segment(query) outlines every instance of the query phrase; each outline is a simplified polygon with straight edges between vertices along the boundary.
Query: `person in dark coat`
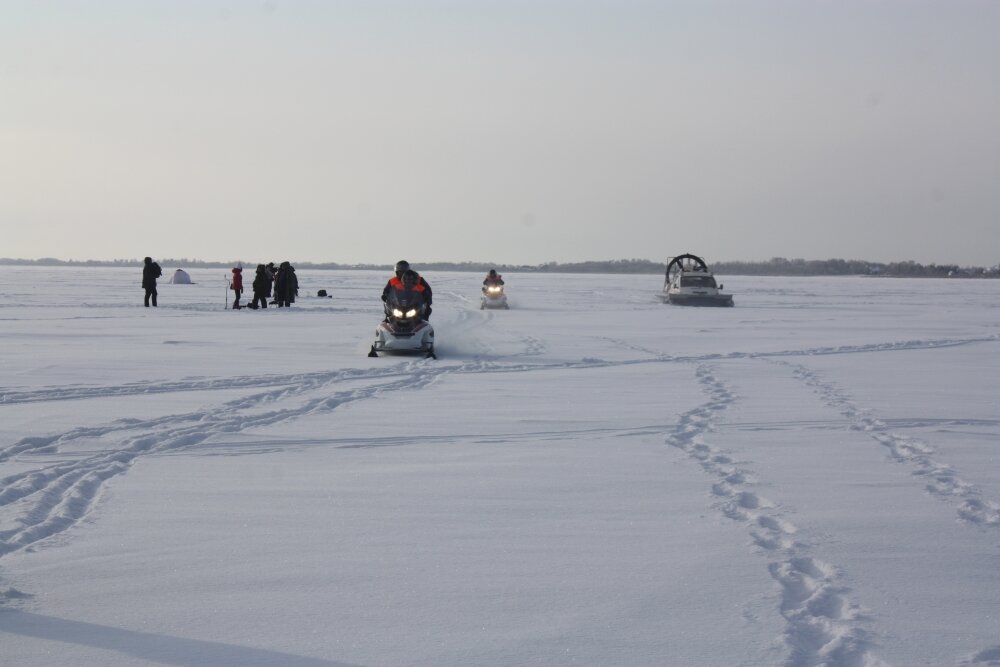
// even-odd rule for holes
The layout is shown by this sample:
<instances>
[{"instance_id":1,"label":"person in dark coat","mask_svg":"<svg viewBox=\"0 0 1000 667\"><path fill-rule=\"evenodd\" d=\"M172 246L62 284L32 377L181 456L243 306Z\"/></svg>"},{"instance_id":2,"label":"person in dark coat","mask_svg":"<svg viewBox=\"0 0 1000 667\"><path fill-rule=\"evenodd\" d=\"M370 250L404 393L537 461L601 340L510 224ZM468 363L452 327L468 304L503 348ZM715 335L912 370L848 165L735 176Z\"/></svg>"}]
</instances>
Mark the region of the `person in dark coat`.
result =
<instances>
[{"instance_id":1,"label":"person in dark coat","mask_svg":"<svg viewBox=\"0 0 1000 667\"><path fill-rule=\"evenodd\" d=\"M264 264L258 264L256 270L255 278L252 284L253 294L253 300L249 307L253 309L262 308L267 308L267 303L272 291L272 278Z\"/></svg>"},{"instance_id":2,"label":"person in dark coat","mask_svg":"<svg viewBox=\"0 0 1000 667\"><path fill-rule=\"evenodd\" d=\"M151 300L153 308L157 306L157 298L156 281L162 274L162 270L158 263L154 262L151 257L146 256L144 260L142 283L142 287L145 291L144 306L149 308Z\"/></svg>"},{"instance_id":3,"label":"person in dark coat","mask_svg":"<svg viewBox=\"0 0 1000 667\"><path fill-rule=\"evenodd\" d=\"M243 291L242 272L242 265L240 263L232 269L231 289L235 292L235 298L232 307L234 309L240 309L240 299Z\"/></svg>"},{"instance_id":4,"label":"person in dark coat","mask_svg":"<svg viewBox=\"0 0 1000 667\"><path fill-rule=\"evenodd\" d=\"M294 268L288 261L283 261L279 266L275 276L274 287L274 292L275 298L279 307L290 307L298 293L298 283Z\"/></svg>"},{"instance_id":5,"label":"person in dark coat","mask_svg":"<svg viewBox=\"0 0 1000 667\"><path fill-rule=\"evenodd\" d=\"M483 282L483 291L485 292L487 287L494 286L503 286L504 282L501 275L497 273L496 269L491 269L487 275Z\"/></svg>"},{"instance_id":6,"label":"person in dark coat","mask_svg":"<svg viewBox=\"0 0 1000 667\"><path fill-rule=\"evenodd\" d=\"M276 286L275 281L276 283L277 273L278 269L273 262L269 262L265 267L268 275L270 279L271 283L275 290L272 300L270 301L270 305L277 305Z\"/></svg>"},{"instance_id":7,"label":"person in dark coat","mask_svg":"<svg viewBox=\"0 0 1000 667\"><path fill-rule=\"evenodd\" d=\"M427 289L420 281L419 275L414 270L405 270L400 277L400 287L393 286L393 289L397 289L406 292L419 294L422 299L421 307L423 312L421 318L426 319L425 315L427 308Z\"/></svg>"},{"instance_id":8,"label":"person in dark coat","mask_svg":"<svg viewBox=\"0 0 1000 667\"><path fill-rule=\"evenodd\" d=\"M402 281L402 277L404 273L411 270L409 263L405 260L401 260L395 264L395 276L389 280L383 290L382 297L382 301L385 302L392 289L401 289L403 286ZM432 310L432 291L430 286L423 277L417 274L417 282L422 288L421 290L423 294L425 307L423 319L428 321Z\"/></svg>"}]
</instances>

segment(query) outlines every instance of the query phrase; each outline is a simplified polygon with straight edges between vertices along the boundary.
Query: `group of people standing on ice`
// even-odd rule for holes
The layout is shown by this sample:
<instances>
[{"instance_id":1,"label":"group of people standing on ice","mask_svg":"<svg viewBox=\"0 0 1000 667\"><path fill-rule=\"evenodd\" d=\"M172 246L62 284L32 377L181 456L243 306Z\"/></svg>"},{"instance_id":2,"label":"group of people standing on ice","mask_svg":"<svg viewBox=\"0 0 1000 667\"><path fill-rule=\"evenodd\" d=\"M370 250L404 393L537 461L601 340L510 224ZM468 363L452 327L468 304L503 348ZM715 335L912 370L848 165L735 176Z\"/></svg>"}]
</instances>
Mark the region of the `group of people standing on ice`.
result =
<instances>
[{"instance_id":1,"label":"group of people standing on ice","mask_svg":"<svg viewBox=\"0 0 1000 667\"><path fill-rule=\"evenodd\" d=\"M253 300L244 306L239 303L244 290L242 263L238 263L231 271L232 275L229 281L229 289L235 293L232 309L251 308L249 309L267 308L270 298L270 303L279 307L289 307L295 300L298 295L298 280L293 266L287 261L283 261L276 268L273 262L266 264L258 264L252 285ZM157 297L156 280L163 275L159 264L150 257L145 257L141 285L145 292L144 307L157 306Z\"/></svg>"},{"instance_id":2,"label":"group of people standing on ice","mask_svg":"<svg viewBox=\"0 0 1000 667\"><path fill-rule=\"evenodd\" d=\"M235 292L235 298L232 305L232 309L240 309L244 307L252 309L267 308L269 299L273 296L274 300L269 303L281 307L290 307L298 294L298 281L294 267L287 261L283 261L276 268L273 262L266 264L258 264L252 285L253 295L252 301L245 306L240 305L241 296L244 290L242 273L243 269L242 264L238 263L232 270L232 276L229 288Z\"/></svg>"},{"instance_id":3,"label":"group of people standing on ice","mask_svg":"<svg viewBox=\"0 0 1000 667\"><path fill-rule=\"evenodd\" d=\"M242 264L238 263L231 271L232 275L229 287L235 294L232 309L248 308L252 309L267 308L269 299L274 298L270 303L279 307L289 307L298 294L298 280L293 266L287 261L283 261L276 268L273 262L266 264L258 264L252 284L253 300L245 306L241 306L240 302L244 289ZM400 260L394 267L395 274L386 284L382 293L382 301L386 302L392 290L402 290L420 293L424 307L423 319L429 320L432 310L432 289L425 279L412 269L406 260ZM142 285L145 291L145 306L157 306L156 279L163 275L160 265L147 256L144 261ZM503 285L502 277L491 269L483 282L484 286L495 284Z\"/></svg>"}]
</instances>

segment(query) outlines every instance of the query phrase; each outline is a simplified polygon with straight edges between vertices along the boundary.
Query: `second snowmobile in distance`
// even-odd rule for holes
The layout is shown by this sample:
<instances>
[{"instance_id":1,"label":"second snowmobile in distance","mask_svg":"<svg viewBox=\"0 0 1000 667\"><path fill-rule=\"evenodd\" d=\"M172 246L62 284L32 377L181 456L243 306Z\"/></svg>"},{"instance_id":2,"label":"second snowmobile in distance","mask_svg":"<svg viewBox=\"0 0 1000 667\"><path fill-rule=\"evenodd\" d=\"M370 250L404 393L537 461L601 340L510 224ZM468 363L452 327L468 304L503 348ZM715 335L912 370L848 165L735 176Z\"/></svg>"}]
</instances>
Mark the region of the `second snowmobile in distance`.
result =
<instances>
[{"instance_id":1,"label":"second snowmobile in distance","mask_svg":"<svg viewBox=\"0 0 1000 667\"><path fill-rule=\"evenodd\" d=\"M481 309L509 309L509 305L504 290L504 286L499 284L486 285L482 288Z\"/></svg>"},{"instance_id":2,"label":"second snowmobile in distance","mask_svg":"<svg viewBox=\"0 0 1000 667\"><path fill-rule=\"evenodd\" d=\"M487 275L483 282L481 302L480 309L509 309L507 298L504 291L504 282L502 278L495 269L491 269Z\"/></svg>"}]
</instances>

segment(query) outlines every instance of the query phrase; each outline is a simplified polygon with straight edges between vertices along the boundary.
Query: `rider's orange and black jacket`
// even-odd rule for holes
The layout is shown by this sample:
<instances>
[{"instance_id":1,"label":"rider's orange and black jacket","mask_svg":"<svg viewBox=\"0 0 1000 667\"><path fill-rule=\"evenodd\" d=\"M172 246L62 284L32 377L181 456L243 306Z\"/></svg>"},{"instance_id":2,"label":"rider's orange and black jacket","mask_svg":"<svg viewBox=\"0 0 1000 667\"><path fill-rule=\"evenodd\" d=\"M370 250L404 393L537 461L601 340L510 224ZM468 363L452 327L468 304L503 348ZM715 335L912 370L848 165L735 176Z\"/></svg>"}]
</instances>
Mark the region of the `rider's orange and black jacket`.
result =
<instances>
[{"instance_id":1,"label":"rider's orange and black jacket","mask_svg":"<svg viewBox=\"0 0 1000 667\"><path fill-rule=\"evenodd\" d=\"M432 297L432 293L429 284L420 276L413 288L414 290L422 293L426 305L431 305ZM386 301L391 289L406 289L399 276L393 276L387 283L383 291L382 300Z\"/></svg>"}]
</instances>

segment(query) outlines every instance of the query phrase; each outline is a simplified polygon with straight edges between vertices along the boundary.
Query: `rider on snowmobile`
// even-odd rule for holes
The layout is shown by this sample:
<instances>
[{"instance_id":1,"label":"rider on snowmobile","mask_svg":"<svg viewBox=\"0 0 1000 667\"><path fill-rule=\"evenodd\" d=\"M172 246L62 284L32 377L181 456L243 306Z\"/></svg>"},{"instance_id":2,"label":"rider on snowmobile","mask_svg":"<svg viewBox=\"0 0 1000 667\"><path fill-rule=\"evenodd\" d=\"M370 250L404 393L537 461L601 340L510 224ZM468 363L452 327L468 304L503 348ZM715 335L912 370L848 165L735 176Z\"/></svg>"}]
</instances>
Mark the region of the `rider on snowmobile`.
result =
<instances>
[{"instance_id":1,"label":"rider on snowmobile","mask_svg":"<svg viewBox=\"0 0 1000 667\"><path fill-rule=\"evenodd\" d=\"M426 303L426 298L427 288L421 283L419 274L412 270L405 270L400 277L401 287L394 287L394 289L402 289L406 291L415 291L422 294Z\"/></svg>"},{"instance_id":2,"label":"rider on snowmobile","mask_svg":"<svg viewBox=\"0 0 1000 667\"><path fill-rule=\"evenodd\" d=\"M487 275L483 282L483 291L485 292L487 287L494 286L500 286L505 285L501 275L499 275L495 269L491 269Z\"/></svg>"},{"instance_id":3,"label":"rider on snowmobile","mask_svg":"<svg viewBox=\"0 0 1000 667\"><path fill-rule=\"evenodd\" d=\"M426 309L426 291L420 283L418 274L411 270L402 272L398 287L394 285L389 291L385 307L386 313L386 322L396 319L398 324L402 324L401 320L411 321L410 327L414 319L418 322L425 319L423 315Z\"/></svg>"},{"instance_id":4,"label":"rider on snowmobile","mask_svg":"<svg viewBox=\"0 0 1000 667\"><path fill-rule=\"evenodd\" d=\"M405 260L401 260L395 264L395 276L389 280L383 290L382 297L382 302L386 301L391 289L399 289L403 288L402 276L408 271L411 271L409 263ZM424 310L423 319L428 321L431 313L432 291L430 286L422 277L414 271L412 272L416 277L416 285L419 286L424 298Z\"/></svg>"}]
</instances>

